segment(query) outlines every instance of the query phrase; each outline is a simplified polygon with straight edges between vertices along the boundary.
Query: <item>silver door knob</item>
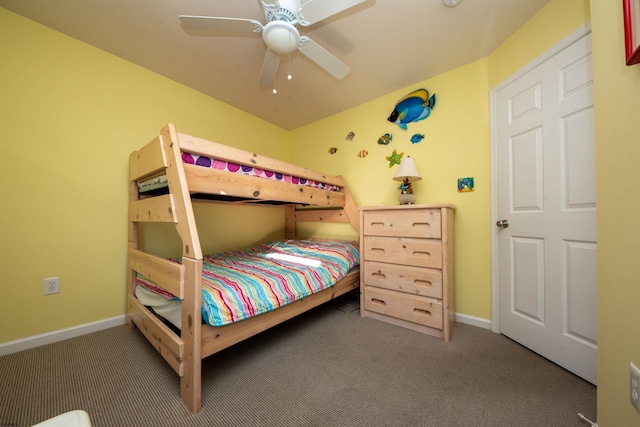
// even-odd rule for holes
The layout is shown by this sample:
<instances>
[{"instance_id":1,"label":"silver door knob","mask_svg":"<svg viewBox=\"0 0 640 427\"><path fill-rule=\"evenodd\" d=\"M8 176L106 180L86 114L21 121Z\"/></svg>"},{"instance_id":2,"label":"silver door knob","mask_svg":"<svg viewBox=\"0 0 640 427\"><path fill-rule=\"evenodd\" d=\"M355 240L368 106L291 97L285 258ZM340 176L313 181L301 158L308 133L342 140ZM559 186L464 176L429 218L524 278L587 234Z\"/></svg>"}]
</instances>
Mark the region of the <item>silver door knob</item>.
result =
<instances>
[{"instance_id":1,"label":"silver door knob","mask_svg":"<svg viewBox=\"0 0 640 427\"><path fill-rule=\"evenodd\" d=\"M501 228L507 228L509 227L509 223L508 220L504 219L496 222L496 225Z\"/></svg>"}]
</instances>

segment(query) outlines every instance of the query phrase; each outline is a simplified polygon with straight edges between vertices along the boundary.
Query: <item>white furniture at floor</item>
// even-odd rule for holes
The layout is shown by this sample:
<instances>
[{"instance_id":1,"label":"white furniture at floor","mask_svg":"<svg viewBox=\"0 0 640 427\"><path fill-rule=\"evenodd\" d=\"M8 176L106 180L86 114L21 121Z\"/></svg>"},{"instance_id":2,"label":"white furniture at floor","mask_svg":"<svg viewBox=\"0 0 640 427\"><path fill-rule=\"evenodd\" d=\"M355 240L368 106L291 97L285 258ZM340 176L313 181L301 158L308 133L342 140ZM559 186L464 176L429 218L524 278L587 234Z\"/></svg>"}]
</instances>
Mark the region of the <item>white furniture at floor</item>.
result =
<instances>
[{"instance_id":1,"label":"white furniture at floor","mask_svg":"<svg viewBox=\"0 0 640 427\"><path fill-rule=\"evenodd\" d=\"M91 424L89 416L85 411L79 410L67 412L37 424L32 427L91 427Z\"/></svg>"}]
</instances>

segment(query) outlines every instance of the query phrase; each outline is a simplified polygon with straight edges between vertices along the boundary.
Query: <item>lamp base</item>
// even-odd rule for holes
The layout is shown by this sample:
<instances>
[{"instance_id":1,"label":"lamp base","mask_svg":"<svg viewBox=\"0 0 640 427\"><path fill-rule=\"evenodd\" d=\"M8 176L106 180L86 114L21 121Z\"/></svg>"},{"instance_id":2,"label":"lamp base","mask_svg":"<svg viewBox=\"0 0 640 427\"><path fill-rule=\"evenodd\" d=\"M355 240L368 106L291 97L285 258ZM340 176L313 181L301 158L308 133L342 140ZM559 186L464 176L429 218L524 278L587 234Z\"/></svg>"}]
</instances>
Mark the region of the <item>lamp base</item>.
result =
<instances>
[{"instance_id":1,"label":"lamp base","mask_svg":"<svg viewBox=\"0 0 640 427\"><path fill-rule=\"evenodd\" d=\"M398 198L398 200L401 205L408 204L415 204L416 198L415 194L400 194Z\"/></svg>"}]
</instances>

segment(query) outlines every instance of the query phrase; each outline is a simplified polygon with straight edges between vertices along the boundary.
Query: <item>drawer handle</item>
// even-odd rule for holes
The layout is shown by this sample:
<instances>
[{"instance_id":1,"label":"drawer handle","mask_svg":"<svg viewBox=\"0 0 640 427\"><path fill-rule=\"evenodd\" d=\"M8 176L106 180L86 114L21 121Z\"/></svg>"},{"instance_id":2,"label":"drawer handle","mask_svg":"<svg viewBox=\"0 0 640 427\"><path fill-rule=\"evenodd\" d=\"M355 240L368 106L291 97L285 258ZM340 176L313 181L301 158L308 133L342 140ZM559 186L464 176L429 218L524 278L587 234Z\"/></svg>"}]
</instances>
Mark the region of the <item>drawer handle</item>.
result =
<instances>
[{"instance_id":1,"label":"drawer handle","mask_svg":"<svg viewBox=\"0 0 640 427\"><path fill-rule=\"evenodd\" d=\"M372 253L383 254L385 253L385 249L381 248L371 248L370 250Z\"/></svg>"},{"instance_id":2,"label":"drawer handle","mask_svg":"<svg viewBox=\"0 0 640 427\"><path fill-rule=\"evenodd\" d=\"M429 288L433 286L432 282L428 281L420 280L421 279L417 279L413 281L416 286L425 287Z\"/></svg>"},{"instance_id":3,"label":"drawer handle","mask_svg":"<svg viewBox=\"0 0 640 427\"><path fill-rule=\"evenodd\" d=\"M429 252L418 251L414 251L413 254L415 256L421 256L429 258L431 257L431 253Z\"/></svg>"},{"instance_id":4,"label":"drawer handle","mask_svg":"<svg viewBox=\"0 0 640 427\"><path fill-rule=\"evenodd\" d=\"M370 225L370 227L374 228L376 227L380 227L384 228L385 227L385 223L383 222L371 222Z\"/></svg>"},{"instance_id":5,"label":"drawer handle","mask_svg":"<svg viewBox=\"0 0 640 427\"><path fill-rule=\"evenodd\" d=\"M376 305L386 306L386 302L383 300L375 298L371 298L372 305L373 304L378 304Z\"/></svg>"},{"instance_id":6,"label":"drawer handle","mask_svg":"<svg viewBox=\"0 0 640 427\"><path fill-rule=\"evenodd\" d=\"M413 228L419 228L417 227L423 228L427 228L428 230L431 226L431 224L430 223L420 222L416 222L412 223L412 225Z\"/></svg>"},{"instance_id":7,"label":"drawer handle","mask_svg":"<svg viewBox=\"0 0 640 427\"><path fill-rule=\"evenodd\" d=\"M382 280L386 279L386 275L380 272L375 272L371 274L371 276L373 279Z\"/></svg>"},{"instance_id":8,"label":"drawer handle","mask_svg":"<svg viewBox=\"0 0 640 427\"><path fill-rule=\"evenodd\" d=\"M427 310L416 308L413 309L413 310L415 314L426 317L431 317L431 312Z\"/></svg>"}]
</instances>

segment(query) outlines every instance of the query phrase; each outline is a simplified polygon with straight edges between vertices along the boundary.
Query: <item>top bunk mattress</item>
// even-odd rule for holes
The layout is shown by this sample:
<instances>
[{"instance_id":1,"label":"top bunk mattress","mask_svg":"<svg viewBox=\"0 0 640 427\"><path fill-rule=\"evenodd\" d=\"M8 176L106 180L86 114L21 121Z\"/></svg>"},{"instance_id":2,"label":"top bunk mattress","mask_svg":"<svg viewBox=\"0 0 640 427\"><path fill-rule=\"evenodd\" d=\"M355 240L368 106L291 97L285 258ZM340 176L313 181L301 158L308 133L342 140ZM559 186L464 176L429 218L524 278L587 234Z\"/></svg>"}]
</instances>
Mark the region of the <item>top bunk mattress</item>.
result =
<instances>
[{"instance_id":1,"label":"top bunk mattress","mask_svg":"<svg viewBox=\"0 0 640 427\"><path fill-rule=\"evenodd\" d=\"M306 240L286 240L263 244L247 249L204 256L202 275L202 321L213 326L222 326L268 312L333 286L353 268L359 264L359 253L357 245L352 242L330 242ZM156 297L179 302L177 298L158 287L154 283L138 274L136 284L145 290L154 292ZM174 259L175 263L181 259Z\"/></svg>"},{"instance_id":2,"label":"top bunk mattress","mask_svg":"<svg viewBox=\"0 0 640 427\"><path fill-rule=\"evenodd\" d=\"M332 191L340 191L340 187L333 185L317 181L285 174L266 170L258 168L198 155L190 153L182 152L181 156L183 163L210 168L223 171L262 178L272 180L327 190ZM167 187L167 180L166 175L163 175L138 182L138 188L140 193L144 193L158 190Z\"/></svg>"}]
</instances>

